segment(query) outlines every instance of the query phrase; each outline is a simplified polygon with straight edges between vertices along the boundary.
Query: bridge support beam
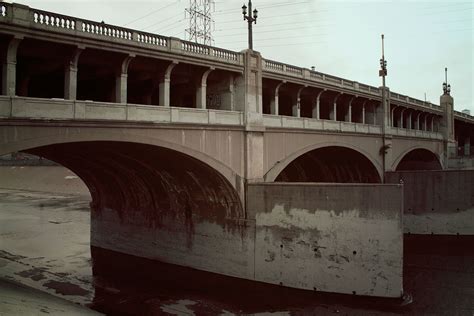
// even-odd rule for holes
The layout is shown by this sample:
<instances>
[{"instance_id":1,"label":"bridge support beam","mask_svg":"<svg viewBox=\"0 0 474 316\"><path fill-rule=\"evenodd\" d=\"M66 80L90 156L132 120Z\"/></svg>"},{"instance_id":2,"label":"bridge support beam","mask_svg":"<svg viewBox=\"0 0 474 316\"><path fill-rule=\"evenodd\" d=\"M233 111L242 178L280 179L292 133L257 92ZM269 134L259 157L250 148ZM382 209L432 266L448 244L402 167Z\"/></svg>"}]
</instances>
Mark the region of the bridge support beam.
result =
<instances>
[{"instance_id":1,"label":"bridge support beam","mask_svg":"<svg viewBox=\"0 0 474 316\"><path fill-rule=\"evenodd\" d=\"M323 92L327 91L324 89L319 92L315 101L312 112L312 118L320 119L320 98Z\"/></svg>"},{"instance_id":2,"label":"bridge support beam","mask_svg":"<svg viewBox=\"0 0 474 316\"><path fill-rule=\"evenodd\" d=\"M300 117L301 115L301 93L303 89L307 87L306 85L300 88L299 87L296 97L296 99L293 105L292 106L292 116L296 117Z\"/></svg>"},{"instance_id":3,"label":"bridge support beam","mask_svg":"<svg viewBox=\"0 0 474 316\"><path fill-rule=\"evenodd\" d=\"M343 94L341 93L340 93L336 95L333 102L333 107L331 112L330 113L330 120L336 121L337 119L337 102L338 98Z\"/></svg>"},{"instance_id":4,"label":"bridge support beam","mask_svg":"<svg viewBox=\"0 0 474 316\"><path fill-rule=\"evenodd\" d=\"M355 98L358 98L356 97L352 97L349 102L348 105L346 113L344 120L347 122L352 122L352 103Z\"/></svg>"},{"instance_id":5,"label":"bridge support beam","mask_svg":"<svg viewBox=\"0 0 474 316\"><path fill-rule=\"evenodd\" d=\"M177 61L172 61L167 67L164 73L160 79L159 88L159 104L160 106L169 107L170 105L170 89L171 77L171 73L173 69L178 63Z\"/></svg>"},{"instance_id":6,"label":"bridge support beam","mask_svg":"<svg viewBox=\"0 0 474 316\"><path fill-rule=\"evenodd\" d=\"M73 52L70 57L70 58L66 63L65 67L64 90L64 99L71 100L76 100L77 94L77 81L78 63L80 55L83 51L85 47L77 47Z\"/></svg>"},{"instance_id":7,"label":"bridge support beam","mask_svg":"<svg viewBox=\"0 0 474 316\"><path fill-rule=\"evenodd\" d=\"M282 85L286 83L286 81L281 81L275 88L273 101L272 99L270 105L270 110L272 115L279 115L279 90Z\"/></svg>"},{"instance_id":8,"label":"bridge support beam","mask_svg":"<svg viewBox=\"0 0 474 316\"><path fill-rule=\"evenodd\" d=\"M410 110L407 118L407 127L408 129L412 129L412 110Z\"/></svg>"},{"instance_id":9,"label":"bridge support beam","mask_svg":"<svg viewBox=\"0 0 474 316\"><path fill-rule=\"evenodd\" d=\"M197 108L206 109L206 101L207 95L206 91L207 85L207 78L210 73L211 72L216 68L212 67L211 68L205 71L204 72L198 82L198 84L196 92L196 106Z\"/></svg>"},{"instance_id":10,"label":"bridge support beam","mask_svg":"<svg viewBox=\"0 0 474 316\"><path fill-rule=\"evenodd\" d=\"M9 96L16 96L16 75L17 53L20 42L24 38L15 36L9 41L3 62L2 85L2 94Z\"/></svg>"},{"instance_id":11,"label":"bridge support beam","mask_svg":"<svg viewBox=\"0 0 474 316\"><path fill-rule=\"evenodd\" d=\"M366 106L367 100L365 100L362 105L362 124L366 124Z\"/></svg>"},{"instance_id":12,"label":"bridge support beam","mask_svg":"<svg viewBox=\"0 0 474 316\"><path fill-rule=\"evenodd\" d=\"M115 102L123 104L127 103L127 85L128 71L128 67L131 61L131 60L136 56L132 54L127 56L122 60L119 70L119 71L116 76L115 97Z\"/></svg>"}]
</instances>

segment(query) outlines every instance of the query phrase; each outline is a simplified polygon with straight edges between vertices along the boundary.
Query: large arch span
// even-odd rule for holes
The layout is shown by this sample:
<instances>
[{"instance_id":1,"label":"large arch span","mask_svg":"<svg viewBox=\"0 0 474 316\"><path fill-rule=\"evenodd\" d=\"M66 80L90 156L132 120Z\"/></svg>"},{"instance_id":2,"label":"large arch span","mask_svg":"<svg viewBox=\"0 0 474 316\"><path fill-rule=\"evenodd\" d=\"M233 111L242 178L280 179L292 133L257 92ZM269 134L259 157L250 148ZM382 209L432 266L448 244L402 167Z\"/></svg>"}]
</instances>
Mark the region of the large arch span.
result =
<instances>
[{"instance_id":1,"label":"large arch span","mask_svg":"<svg viewBox=\"0 0 474 316\"><path fill-rule=\"evenodd\" d=\"M189 221L195 216L218 222L231 218L241 218L243 212L239 197L236 191L224 176L206 164L192 157L170 149L156 146L127 142L91 141L89 142L61 143L28 149L25 152L40 156L54 161L68 168L79 176L85 183L91 192L93 213L100 215L103 210L113 210L121 220L133 221L136 216L152 226L159 225L168 218Z\"/></svg>"},{"instance_id":2,"label":"large arch span","mask_svg":"<svg viewBox=\"0 0 474 316\"><path fill-rule=\"evenodd\" d=\"M351 148L339 146L327 146L311 150L306 152L290 162L281 170L274 180L277 182L315 182L338 183L381 183L379 172L371 160L361 153Z\"/></svg>"},{"instance_id":3,"label":"large arch span","mask_svg":"<svg viewBox=\"0 0 474 316\"><path fill-rule=\"evenodd\" d=\"M442 165L438 156L434 153L429 150L422 148L415 148L408 151L404 153L395 161L393 170L398 171L423 170L443 170Z\"/></svg>"}]
</instances>

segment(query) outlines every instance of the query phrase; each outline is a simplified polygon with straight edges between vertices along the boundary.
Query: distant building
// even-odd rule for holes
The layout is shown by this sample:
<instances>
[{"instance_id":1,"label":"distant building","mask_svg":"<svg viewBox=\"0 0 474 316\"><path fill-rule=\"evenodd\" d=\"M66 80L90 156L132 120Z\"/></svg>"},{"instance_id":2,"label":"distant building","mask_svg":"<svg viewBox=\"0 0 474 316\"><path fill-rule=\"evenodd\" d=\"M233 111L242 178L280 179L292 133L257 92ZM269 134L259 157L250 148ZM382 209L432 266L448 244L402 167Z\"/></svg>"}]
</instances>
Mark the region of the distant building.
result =
<instances>
[{"instance_id":1,"label":"distant building","mask_svg":"<svg viewBox=\"0 0 474 316\"><path fill-rule=\"evenodd\" d=\"M469 109L465 109L461 111L463 112L461 113L465 114L470 115L470 110Z\"/></svg>"}]
</instances>

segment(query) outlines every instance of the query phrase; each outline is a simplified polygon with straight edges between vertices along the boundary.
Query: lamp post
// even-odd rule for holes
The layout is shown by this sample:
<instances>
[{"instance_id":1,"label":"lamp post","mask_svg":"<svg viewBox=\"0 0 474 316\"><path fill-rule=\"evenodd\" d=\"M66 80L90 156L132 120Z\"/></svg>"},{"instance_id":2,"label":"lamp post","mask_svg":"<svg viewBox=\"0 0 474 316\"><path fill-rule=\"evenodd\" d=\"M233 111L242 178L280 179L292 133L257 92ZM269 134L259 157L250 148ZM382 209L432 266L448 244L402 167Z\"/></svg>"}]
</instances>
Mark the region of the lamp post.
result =
<instances>
[{"instance_id":1,"label":"lamp post","mask_svg":"<svg viewBox=\"0 0 474 316\"><path fill-rule=\"evenodd\" d=\"M248 45L250 50L253 50L253 44L252 27L252 23L256 24L258 11L255 8L252 12L252 4L251 0L249 0L248 5L249 16L248 14L247 16L247 6L244 4L242 7L242 12L244 20L244 21L247 20L248 24ZM253 12L253 16L251 15Z\"/></svg>"},{"instance_id":2,"label":"lamp post","mask_svg":"<svg viewBox=\"0 0 474 316\"><path fill-rule=\"evenodd\" d=\"M447 77L447 68L445 68L445 82L443 84L443 91L445 95L450 95L451 89L450 84L448 84Z\"/></svg>"}]
</instances>

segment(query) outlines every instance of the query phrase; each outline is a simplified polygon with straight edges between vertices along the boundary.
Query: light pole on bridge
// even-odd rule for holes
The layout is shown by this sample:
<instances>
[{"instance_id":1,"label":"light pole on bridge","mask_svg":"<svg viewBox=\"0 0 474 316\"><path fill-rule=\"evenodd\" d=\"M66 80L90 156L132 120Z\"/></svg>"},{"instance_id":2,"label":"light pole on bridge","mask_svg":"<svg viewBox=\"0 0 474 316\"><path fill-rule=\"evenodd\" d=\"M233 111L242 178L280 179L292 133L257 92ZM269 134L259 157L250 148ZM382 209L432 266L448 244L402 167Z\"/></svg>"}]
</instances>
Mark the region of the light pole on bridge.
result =
<instances>
[{"instance_id":1,"label":"light pole on bridge","mask_svg":"<svg viewBox=\"0 0 474 316\"><path fill-rule=\"evenodd\" d=\"M247 16L247 6L244 4L242 7L242 12L244 20L244 21L247 20L248 24L248 45L250 50L253 50L253 40L252 27L252 23L256 24L258 11L257 9L254 9L252 13L252 4L251 0L249 0L248 5L248 9L249 13ZM253 17L252 15L253 12Z\"/></svg>"}]
</instances>

